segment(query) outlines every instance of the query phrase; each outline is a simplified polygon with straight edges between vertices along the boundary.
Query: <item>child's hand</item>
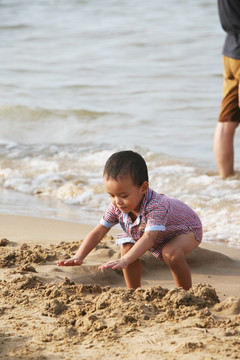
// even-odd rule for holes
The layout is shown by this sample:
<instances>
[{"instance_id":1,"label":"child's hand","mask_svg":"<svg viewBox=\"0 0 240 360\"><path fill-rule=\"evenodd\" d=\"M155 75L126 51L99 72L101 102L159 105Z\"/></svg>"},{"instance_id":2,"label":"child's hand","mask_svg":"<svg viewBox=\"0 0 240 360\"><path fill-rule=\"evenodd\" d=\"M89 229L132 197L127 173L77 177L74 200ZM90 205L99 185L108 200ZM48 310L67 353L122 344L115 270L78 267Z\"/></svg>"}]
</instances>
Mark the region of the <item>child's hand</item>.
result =
<instances>
[{"instance_id":1,"label":"child's hand","mask_svg":"<svg viewBox=\"0 0 240 360\"><path fill-rule=\"evenodd\" d=\"M116 260L110 261L106 263L99 266L99 269L102 270L107 268L118 269L125 269L128 265L127 261L124 259L120 259Z\"/></svg>"},{"instance_id":2,"label":"child's hand","mask_svg":"<svg viewBox=\"0 0 240 360\"><path fill-rule=\"evenodd\" d=\"M71 258L67 260L61 260L57 262L57 265L60 266L78 266L82 265L83 261L81 258Z\"/></svg>"}]
</instances>

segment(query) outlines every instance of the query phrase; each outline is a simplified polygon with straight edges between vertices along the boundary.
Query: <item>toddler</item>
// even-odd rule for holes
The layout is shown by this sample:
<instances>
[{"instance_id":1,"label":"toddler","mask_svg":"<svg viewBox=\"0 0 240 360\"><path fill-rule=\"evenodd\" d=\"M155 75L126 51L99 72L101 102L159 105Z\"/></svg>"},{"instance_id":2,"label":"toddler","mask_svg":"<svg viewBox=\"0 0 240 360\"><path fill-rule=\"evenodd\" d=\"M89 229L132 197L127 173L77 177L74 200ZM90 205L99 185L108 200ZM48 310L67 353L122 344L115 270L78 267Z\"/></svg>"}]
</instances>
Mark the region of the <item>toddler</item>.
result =
<instances>
[{"instance_id":1,"label":"toddler","mask_svg":"<svg viewBox=\"0 0 240 360\"><path fill-rule=\"evenodd\" d=\"M111 202L100 222L86 237L73 258L66 260L58 261L58 266L74 266L81 265L84 259L91 251L97 245L113 226L119 223L123 229L124 233L117 236L117 244L121 246L121 259L110 261L100 266L99 269L122 269L127 287L136 289L141 286L141 272L140 257L148 250L157 258L166 262L172 274L177 286L188 290L192 285L190 270L185 260L185 255L197 248L202 239L202 224L196 213L187 205L181 201L156 192L149 188L148 172L145 160L138 153L131 151L120 151L112 155L105 164L103 175L105 188L110 197Z\"/></svg>"}]
</instances>

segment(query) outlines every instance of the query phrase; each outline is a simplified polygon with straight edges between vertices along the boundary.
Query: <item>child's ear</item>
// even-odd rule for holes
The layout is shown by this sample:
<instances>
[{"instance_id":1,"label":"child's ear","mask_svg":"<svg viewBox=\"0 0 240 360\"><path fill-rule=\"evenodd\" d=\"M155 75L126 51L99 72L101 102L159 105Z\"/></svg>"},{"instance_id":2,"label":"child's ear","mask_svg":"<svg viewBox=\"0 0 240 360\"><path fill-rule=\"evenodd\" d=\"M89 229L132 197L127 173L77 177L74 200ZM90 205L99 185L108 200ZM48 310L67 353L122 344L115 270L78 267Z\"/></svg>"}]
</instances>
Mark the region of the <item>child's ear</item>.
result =
<instances>
[{"instance_id":1,"label":"child's ear","mask_svg":"<svg viewBox=\"0 0 240 360\"><path fill-rule=\"evenodd\" d=\"M144 195L147 191L149 187L149 183L146 181L145 180L141 187L141 190Z\"/></svg>"}]
</instances>

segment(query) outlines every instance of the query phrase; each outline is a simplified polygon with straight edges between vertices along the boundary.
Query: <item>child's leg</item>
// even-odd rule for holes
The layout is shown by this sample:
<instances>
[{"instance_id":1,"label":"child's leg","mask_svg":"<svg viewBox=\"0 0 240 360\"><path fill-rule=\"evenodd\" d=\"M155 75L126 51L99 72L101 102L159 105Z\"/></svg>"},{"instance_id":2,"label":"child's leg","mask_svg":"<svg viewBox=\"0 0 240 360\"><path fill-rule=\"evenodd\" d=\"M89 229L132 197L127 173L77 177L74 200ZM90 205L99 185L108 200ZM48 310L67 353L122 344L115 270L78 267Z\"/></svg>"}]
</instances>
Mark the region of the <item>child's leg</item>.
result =
<instances>
[{"instance_id":1,"label":"child's leg","mask_svg":"<svg viewBox=\"0 0 240 360\"><path fill-rule=\"evenodd\" d=\"M165 261L169 267L171 271L176 284L179 287L181 287L186 290L190 289L192 285L191 273L187 263L186 264L185 255L197 248L200 243L195 238L195 234L191 231L187 234L182 234L172 239L163 247L162 254Z\"/></svg>"},{"instance_id":2,"label":"child's leg","mask_svg":"<svg viewBox=\"0 0 240 360\"><path fill-rule=\"evenodd\" d=\"M129 288L137 289L135 288L141 287L141 267L140 260L138 259L132 263L125 269L123 269L124 278L127 286ZM132 247L135 244L129 243L124 243L123 245L122 243L121 254L122 256L126 254Z\"/></svg>"}]
</instances>

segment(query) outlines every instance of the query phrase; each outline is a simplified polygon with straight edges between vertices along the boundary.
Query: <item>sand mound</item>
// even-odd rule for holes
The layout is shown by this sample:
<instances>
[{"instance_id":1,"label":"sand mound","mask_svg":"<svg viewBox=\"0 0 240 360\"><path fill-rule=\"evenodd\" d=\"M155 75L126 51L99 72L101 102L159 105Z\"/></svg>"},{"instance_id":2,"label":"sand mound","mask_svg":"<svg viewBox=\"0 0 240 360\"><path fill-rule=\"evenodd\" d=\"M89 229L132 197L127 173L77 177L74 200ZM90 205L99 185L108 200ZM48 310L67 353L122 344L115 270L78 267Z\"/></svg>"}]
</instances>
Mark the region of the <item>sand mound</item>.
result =
<instances>
[{"instance_id":1,"label":"sand mound","mask_svg":"<svg viewBox=\"0 0 240 360\"><path fill-rule=\"evenodd\" d=\"M15 265L23 265L31 263L38 264L48 261L55 261L60 258L64 259L68 258L75 253L78 248L80 243L78 242L70 244L64 242L59 245L55 246L51 244L49 248L45 248L40 245L29 245L25 243L20 246L20 247L16 249L11 246L7 246L2 249L0 257L0 267L11 267Z\"/></svg>"},{"instance_id":2,"label":"sand mound","mask_svg":"<svg viewBox=\"0 0 240 360\"><path fill-rule=\"evenodd\" d=\"M239 324L240 316L219 318L213 312L220 311L228 306L227 302L220 303L214 287L204 284L199 284L190 291L186 291L182 289L164 289L159 286L146 289L129 290L121 288L102 287L98 285L80 285L67 278L57 284L45 284L35 275L28 274L19 276L10 282L5 280L0 283L1 301L0 312L2 321L8 323L8 328L12 328L10 334L1 334L12 343L17 329L26 337L18 345L18 350L23 358L31 355L34 360L33 346L26 347L32 339L39 347L48 342L59 351L63 346L71 353L73 347L82 344L91 344L97 341L98 344L107 344L117 348L121 347L121 343L130 339L142 333L147 329L158 326L158 332L164 331L159 326L168 331L175 328L176 324L186 332L186 328L198 330L201 336L201 330L204 330L205 337L199 342L188 341L177 347L178 354L193 353L200 353L205 349L207 342L206 331L216 333L216 327L224 329L229 347L235 343L240 332ZM5 355L8 350L3 348ZM22 351L25 342L24 353ZM234 302L230 300L230 305Z\"/></svg>"},{"instance_id":3,"label":"sand mound","mask_svg":"<svg viewBox=\"0 0 240 360\"><path fill-rule=\"evenodd\" d=\"M79 242L45 246L24 244L20 246L8 243L1 247L0 262L2 277L0 281L0 357L7 358L36 360L69 359L106 359L106 356L112 359L157 359L160 352L162 360L187 359L236 359L239 354L240 316L240 298L230 297L220 302L217 292L211 285L204 283L197 284L189 291L174 288L170 290L159 286L154 286L144 289L130 290L117 286L113 287L108 285L123 283L121 272L107 271L98 271L96 261L120 256L112 239L108 238L100 244L92 254L88 264L75 268L56 268L56 259L66 258L74 254L79 246ZM155 267L151 268L148 254L141 260L145 271L156 271Z\"/></svg>"}]
</instances>

